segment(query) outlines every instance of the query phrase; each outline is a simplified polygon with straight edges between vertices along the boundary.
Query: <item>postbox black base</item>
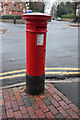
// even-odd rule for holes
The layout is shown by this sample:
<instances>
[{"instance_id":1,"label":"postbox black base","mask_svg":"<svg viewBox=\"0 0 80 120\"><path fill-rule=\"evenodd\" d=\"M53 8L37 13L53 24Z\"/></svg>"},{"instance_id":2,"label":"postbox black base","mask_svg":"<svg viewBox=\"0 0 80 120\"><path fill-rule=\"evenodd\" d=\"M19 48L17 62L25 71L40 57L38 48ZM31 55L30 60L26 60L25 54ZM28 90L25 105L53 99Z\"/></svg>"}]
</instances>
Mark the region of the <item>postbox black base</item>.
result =
<instances>
[{"instance_id":1,"label":"postbox black base","mask_svg":"<svg viewBox=\"0 0 80 120\"><path fill-rule=\"evenodd\" d=\"M27 93L31 95L37 95L43 92L45 87L44 88L45 80L45 74L41 76L33 76L26 74L26 83Z\"/></svg>"}]
</instances>

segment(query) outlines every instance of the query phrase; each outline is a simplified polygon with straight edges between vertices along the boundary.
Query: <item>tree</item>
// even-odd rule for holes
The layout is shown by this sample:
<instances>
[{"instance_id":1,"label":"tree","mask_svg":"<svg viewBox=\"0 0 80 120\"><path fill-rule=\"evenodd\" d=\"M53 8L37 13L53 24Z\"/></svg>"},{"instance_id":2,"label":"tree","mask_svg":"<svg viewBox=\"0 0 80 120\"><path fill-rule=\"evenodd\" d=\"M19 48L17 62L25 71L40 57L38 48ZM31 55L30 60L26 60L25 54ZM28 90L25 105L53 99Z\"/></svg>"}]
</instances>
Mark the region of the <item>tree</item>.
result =
<instances>
[{"instance_id":1,"label":"tree","mask_svg":"<svg viewBox=\"0 0 80 120\"><path fill-rule=\"evenodd\" d=\"M36 2L26 2L26 4L30 4L28 6L30 10L31 10L44 13L46 5L46 4L45 0L44 2L40 2L38 1Z\"/></svg>"},{"instance_id":2,"label":"tree","mask_svg":"<svg viewBox=\"0 0 80 120\"><path fill-rule=\"evenodd\" d=\"M76 22L76 9L78 2L74 2L74 22Z\"/></svg>"},{"instance_id":3,"label":"tree","mask_svg":"<svg viewBox=\"0 0 80 120\"><path fill-rule=\"evenodd\" d=\"M57 5L57 18L58 16L61 17L61 15L67 14L66 7L66 6L62 1L61 3Z\"/></svg>"},{"instance_id":4,"label":"tree","mask_svg":"<svg viewBox=\"0 0 80 120\"><path fill-rule=\"evenodd\" d=\"M74 14L74 22L76 22L76 10L77 4L80 4L80 0L73 0L73 4Z\"/></svg>"},{"instance_id":5,"label":"tree","mask_svg":"<svg viewBox=\"0 0 80 120\"><path fill-rule=\"evenodd\" d=\"M47 5L47 0L38 0L39 4L40 2L41 4L42 11L40 12L44 13Z\"/></svg>"},{"instance_id":6,"label":"tree","mask_svg":"<svg viewBox=\"0 0 80 120\"><path fill-rule=\"evenodd\" d=\"M70 14L74 14L74 8L75 10L74 5L74 3L72 2L60 2L62 3L59 2L57 6L56 14L57 18L59 16L60 17L65 14L68 14L66 15Z\"/></svg>"},{"instance_id":7,"label":"tree","mask_svg":"<svg viewBox=\"0 0 80 120\"><path fill-rule=\"evenodd\" d=\"M66 8L67 14L71 14L74 13L74 4L71 2L66 2Z\"/></svg>"}]
</instances>

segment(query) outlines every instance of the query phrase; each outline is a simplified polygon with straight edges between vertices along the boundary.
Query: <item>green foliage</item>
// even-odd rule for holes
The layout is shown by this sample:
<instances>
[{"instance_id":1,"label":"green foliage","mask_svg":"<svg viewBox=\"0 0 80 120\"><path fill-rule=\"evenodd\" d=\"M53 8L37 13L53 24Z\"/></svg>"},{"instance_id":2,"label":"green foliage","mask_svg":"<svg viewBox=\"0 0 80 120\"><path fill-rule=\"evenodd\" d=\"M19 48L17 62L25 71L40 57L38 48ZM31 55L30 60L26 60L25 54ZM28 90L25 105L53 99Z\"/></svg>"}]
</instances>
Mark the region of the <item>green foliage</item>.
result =
<instances>
[{"instance_id":1,"label":"green foliage","mask_svg":"<svg viewBox=\"0 0 80 120\"><path fill-rule=\"evenodd\" d=\"M32 12L38 12L36 10L32 10Z\"/></svg>"},{"instance_id":2,"label":"green foliage","mask_svg":"<svg viewBox=\"0 0 80 120\"><path fill-rule=\"evenodd\" d=\"M74 4L70 2L65 2L67 3L62 2L58 5L57 6L57 10L56 14L57 12L56 16L59 17L57 16L61 17L63 15L68 17L72 17L73 16L69 16L67 15L71 14L69 15L74 14Z\"/></svg>"},{"instance_id":3,"label":"green foliage","mask_svg":"<svg viewBox=\"0 0 80 120\"><path fill-rule=\"evenodd\" d=\"M17 19L22 19L22 16L20 15L2 15L4 16L0 16L0 19L14 19L14 17Z\"/></svg>"},{"instance_id":4,"label":"green foliage","mask_svg":"<svg viewBox=\"0 0 80 120\"><path fill-rule=\"evenodd\" d=\"M74 3L72 2L66 2L66 6L67 14L73 14L74 12Z\"/></svg>"},{"instance_id":5,"label":"green foliage","mask_svg":"<svg viewBox=\"0 0 80 120\"><path fill-rule=\"evenodd\" d=\"M73 19L74 18L74 14L70 14L66 15L63 15L60 17L65 18Z\"/></svg>"},{"instance_id":6,"label":"green foliage","mask_svg":"<svg viewBox=\"0 0 80 120\"><path fill-rule=\"evenodd\" d=\"M31 10L39 12L44 13L45 8L46 4L46 2L42 2L36 1L38 2L32 2L30 3L29 1L30 5L31 6L29 6Z\"/></svg>"},{"instance_id":7,"label":"green foliage","mask_svg":"<svg viewBox=\"0 0 80 120\"><path fill-rule=\"evenodd\" d=\"M65 5L66 6L62 1L60 4L60 5L57 6L57 16L61 17L61 15L67 14L65 7L66 9Z\"/></svg>"}]
</instances>

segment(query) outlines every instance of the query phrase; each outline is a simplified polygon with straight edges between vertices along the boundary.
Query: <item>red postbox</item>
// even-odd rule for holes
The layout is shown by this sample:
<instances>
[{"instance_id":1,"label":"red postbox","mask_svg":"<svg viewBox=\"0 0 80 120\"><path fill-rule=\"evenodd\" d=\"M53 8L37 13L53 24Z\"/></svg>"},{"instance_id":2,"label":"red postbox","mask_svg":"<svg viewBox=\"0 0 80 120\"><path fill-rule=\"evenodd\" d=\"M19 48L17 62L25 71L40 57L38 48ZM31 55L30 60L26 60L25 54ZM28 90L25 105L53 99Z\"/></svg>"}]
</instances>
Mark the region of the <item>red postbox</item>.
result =
<instances>
[{"instance_id":1,"label":"red postbox","mask_svg":"<svg viewBox=\"0 0 80 120\"><path fill-rule=\"evenodd\" d=\"M27 92L30 94L38 94L43 92L44 90L45 74L45 59L46 43L46 39L47 25L47 21L51 19L51 16L49 15L44 14L40 13L30 13L26 14L23 14L21 18L26 20L26 80Z\"/></svg>"}]
</instances>

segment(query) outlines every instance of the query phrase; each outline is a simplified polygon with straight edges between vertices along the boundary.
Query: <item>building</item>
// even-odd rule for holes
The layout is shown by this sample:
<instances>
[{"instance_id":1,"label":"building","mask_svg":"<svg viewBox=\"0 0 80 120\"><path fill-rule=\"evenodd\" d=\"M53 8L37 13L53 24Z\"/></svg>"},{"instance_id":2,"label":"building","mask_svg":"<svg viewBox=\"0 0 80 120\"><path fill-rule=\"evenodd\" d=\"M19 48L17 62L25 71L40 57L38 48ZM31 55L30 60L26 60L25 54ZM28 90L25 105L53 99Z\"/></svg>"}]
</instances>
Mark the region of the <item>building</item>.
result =
<instances>
[{"instance_id":1,"label":"building","mask_svg":"<svg viewBox=\"0 0 80 120\"><path fill-rule=\"evenodd\" d=\"M22 15L23 13L23 11L18 7L13 5L9 7L8 14L11 15Z\"/></svg>"},{"instance_id":2,"label":"building","mask_svg":"<svg viewBox=\"0 0 80 120\"><path fill-rule=\"evenodd\" d=\"M5 2L0 2L0 15L23 15L21 14L26 13L26 6L24 2L13 2L15 1L9 2L7 2L3 1Z\"/></svg>"},{"instance_id":3,"label":"building","mask_svg":"<svg viewBox=\"0 0 80 120\"><path fill-rule=\"evenodd\" d=\"M3 15L3 2L0 2L0 16Z\"/></svg>"}]
</instances>

